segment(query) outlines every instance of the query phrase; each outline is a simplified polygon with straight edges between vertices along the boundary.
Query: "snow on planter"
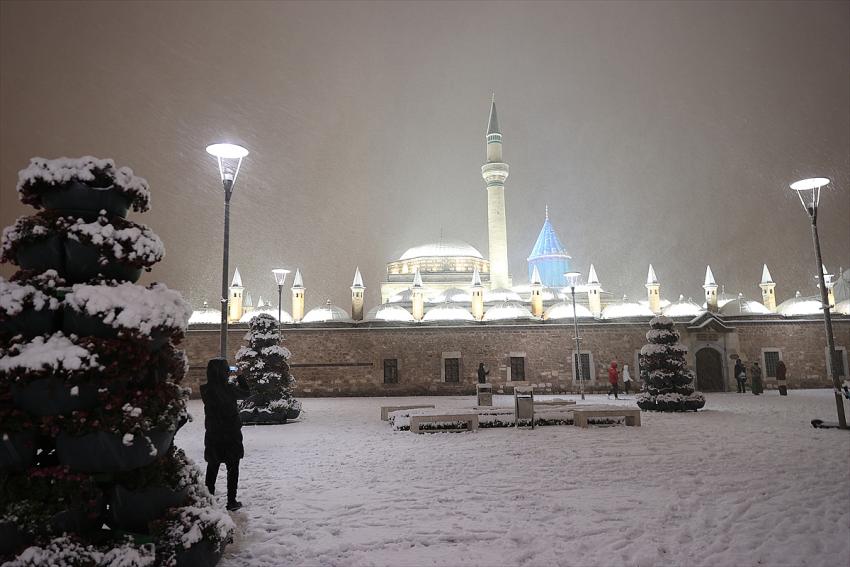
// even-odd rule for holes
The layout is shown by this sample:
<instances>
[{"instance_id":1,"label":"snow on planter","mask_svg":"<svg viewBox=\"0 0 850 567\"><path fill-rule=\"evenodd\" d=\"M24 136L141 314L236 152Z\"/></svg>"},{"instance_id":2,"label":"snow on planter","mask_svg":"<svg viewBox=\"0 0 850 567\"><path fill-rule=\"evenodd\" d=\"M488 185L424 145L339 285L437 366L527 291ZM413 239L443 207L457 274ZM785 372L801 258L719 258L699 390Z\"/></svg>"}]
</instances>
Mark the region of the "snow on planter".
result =
<instances>
[{"instance_id":1,"label":"snow on planter","mask_svg":"<svg viewBox=\"0 0 850 567\"><path fill-rule=\"evenodd\" d=\"M124 264L147 268L158 262L164 257L165 251L163 243L155 233L146 226L118 218L110 219L105 216L99 216L97 220L89 223L79 218L67 228L67 235L69 239L94 247L99 253L99 264L106 265L114 261Z\"/></svg>"},{"instance_id":2,"label":"snow on planter","mask_svg":"<svg viewBox=\"0 0 850 567\"><path fill-rule=\"evenodd\" d=\"M136 212L148 212L150 203L150 193L147 181L143 178L135 176L129 167L116 168L113 160L85 156L80 158L68 158L64 157L50 160L39 157L31 158L29 166L19 171L17 188L21 202L37 208L45 208L44 196L67 188L71 183L78 182L93 190L104 192L112 191L125 197Z\"/></svg>"},{"instance_id":3,"label":"snow on planter","mask_svg":"<svg viewBox=\"0 0 850 567\"><path fill-rule=\"evenodd\" d=\"M687 369L685 359L687 348L678 343L679 335L674 329L674 321L661 315L650 319L650 329L647 334L648 343L642 347L640 353L640 368L641 376L645 383L643 391L636 396L637 404L642 410L657 411L695 411L705 406L705 397L700 393L695 391L692 385L694 377L693 372Z\"/></svg>"},{"instance_id":4,"label":"snow on planter","mask_svg":"<svg viewBox=\"0 0 850 567\"><path fill-rule=\"evenodd\" d=\"M0 262L16 264L26 269L41 271L51 269L63 270L64 266L62 254L62 237L65 227L69 221L53 212L43 212L35 215L19 217L14 224L4 228L0 240Z\"/></svg>"},{"instance_id":5,"label":"snow on planter","mask_svg":"<svg viewBox=\"0 0 850 567\"><path fill-rule=\"evenodd\" d=\"M101 548L86 544L78 539L70 536L63 536L51 540L44 544L28 547L15 559L3 564L4 567L26 567L63 566L132 567L153 567L156 563L155 549L153 544L135 544L129 538L118 546Z\"/></svg>"},{"instance_id":6,"label":"snow on planter","mask_svg":"<svg viewBox=\"0 0 850 567\"><path fill-rule=\"evenodd\" d=\"M7 379L18 381L24 378L28 374L39 374L47 372L58 372L85 371L93 369L104 369L97 361L97 356L59 332L47 338L41 337L36 337L28 343L12 345L6 354L0 360L0 375Z\"/></svg>"}]
</instances>

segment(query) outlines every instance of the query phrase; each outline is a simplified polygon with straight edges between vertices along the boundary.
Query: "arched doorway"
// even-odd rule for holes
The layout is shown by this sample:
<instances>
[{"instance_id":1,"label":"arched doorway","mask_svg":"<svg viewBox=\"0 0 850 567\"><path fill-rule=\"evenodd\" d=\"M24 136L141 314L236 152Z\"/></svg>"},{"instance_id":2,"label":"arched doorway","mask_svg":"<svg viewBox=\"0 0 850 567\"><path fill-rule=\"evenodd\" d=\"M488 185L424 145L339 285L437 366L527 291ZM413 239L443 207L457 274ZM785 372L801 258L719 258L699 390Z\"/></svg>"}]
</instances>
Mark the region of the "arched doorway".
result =
<instances>
[{"instance_id":1,"label":"arched doorway","mask_svg":"<svg viewBox=\"0 0 850 567\"><path fill-rule=\"evenodd\" d=\"M697 390L705 392L716 392L725 391L722 367L722 358L720 352L712 348L705 347L696 352L696 386Z\"/></svg>"}]
</instances>

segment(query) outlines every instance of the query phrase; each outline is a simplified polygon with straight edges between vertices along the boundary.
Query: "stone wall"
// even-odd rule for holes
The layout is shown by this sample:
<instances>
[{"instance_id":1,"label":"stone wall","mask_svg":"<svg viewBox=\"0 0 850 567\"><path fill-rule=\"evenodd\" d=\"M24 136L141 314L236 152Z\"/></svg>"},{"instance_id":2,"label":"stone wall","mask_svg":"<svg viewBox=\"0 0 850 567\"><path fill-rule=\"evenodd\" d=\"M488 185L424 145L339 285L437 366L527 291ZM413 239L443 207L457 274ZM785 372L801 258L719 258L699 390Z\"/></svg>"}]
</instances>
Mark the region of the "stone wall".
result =
<instances>
[{"instance_id":1,"label":"stone wall","mask_svg":"<svg viewBox=\"0 0 850 567\"><path fill-rule=\"evenodd\" d=\"M386 327L351 326L329 327L285 326L285 344L292 352L292 373L297 379L296 393L300 396L377 396L474 394L478 362L484 362L490 370L489 380L497 391L510 392L515 382L509 380L510 356L525 357L525 384L536 384L543 391L566 392L579 390L570 363L574 351L573 326L548 323L534 324ZM727 388L734 390L731 355L738 354L746 361L761 360L761 348L778 347L788 367L789 387L830 386L826 373L825 340L822 320L809 320L752 322L740 321L728 323L732 330L723 332L689 331L685 322L675 325L689 349L689 364L694 364L694 351L704 345L711 346L725 356ZM636 379L636 354L646 342L647 321L626 322L589 322L579 326L583 352L591 352L593 372L586 388L591 391L607 391L607 367L613 359L630 366ZM207 359L218 355L219 335L217 326L191 329L184 342L191 366L188 384L196 394ZM460 360L460 376L457 384L443 382L443 357L455 357L458 352ZM837 346L850 347L850 317L835 321L835 336ZM247 325L230 327L228 335L230 359L244 342ZM398 384L384 384L384 359L398 359Z\"/></svg>"}]
</instances>

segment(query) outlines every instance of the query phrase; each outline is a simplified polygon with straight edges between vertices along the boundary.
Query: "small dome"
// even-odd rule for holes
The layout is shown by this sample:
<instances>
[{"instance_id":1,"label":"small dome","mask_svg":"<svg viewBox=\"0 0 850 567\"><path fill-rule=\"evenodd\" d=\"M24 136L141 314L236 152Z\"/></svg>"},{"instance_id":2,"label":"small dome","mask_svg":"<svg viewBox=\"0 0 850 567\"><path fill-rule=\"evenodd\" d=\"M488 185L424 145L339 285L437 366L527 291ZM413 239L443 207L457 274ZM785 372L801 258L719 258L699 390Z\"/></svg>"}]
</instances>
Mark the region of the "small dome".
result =
<instances>
[{"instance_id":1,"label":"small dome","mask_svg":"<svg viewBox=\"0 0 850 567\"><path fill-rule=\"evenodd\" d=\"M484 321L516 320L519 319L536 319L529 309L520 303L509 301L505 301L494 305L487 310L483 318Z\"/></svg>"},{"instance_id":2,"label":"small dome","mask_svg":"<svg viewBox=\"0 0 850 567\"><path fill-rule=\"evenodd\" d=\"M739 299L734 295L722 292L717 295L717 303L718 309L730 302ZM702 305L703 310L707 310L707 304L704 302Z\"/></svg>"},{"instance_id":3,"label":"small dome","mask_svg":"<svg viewBox=\"0 0 850 567\"><path fill-rule=\"evenodd\" d=\"M251 311L244 314L239 321L241 323L248 323L255 317L262 314L271 315L276 321L278 317L278 310L275 308L264 308ZM281 323L291 323L294 321L291 315L283 309L281 312Z\"/></svg>"},{"instance_id":4,"label":"small dome","mask_svg":"<svg viewBox=\"0 0 850 567\"><path fill-rule=\"evenodd\" d=\"M410 312L399 305L387 303L373 308L367 312L363 321L376 321L399 322L413 322L414 319Z\"/></svg>"},{"instance_id":5,"label":"small dome","mask_svg":"<svg viewBox=\"0 0 850 567\"><path fill-rule=\"evenodd\" d=\"M400 261L426 257L471 257L479 259L483 259L483 255L476 249L467 243L460 241L441 240L440 242L426 244L409 248L399 259Z\"/></svg>"},{"instance_id":6,"label":"small dome","mask_svg":"<svg viewBox=\"0 0 850 567\"><path fill-rule=\"evenodd\" d=\"M569 302L563 301L548 308L543 315L544 320L574 319L573 309L571 301ZM578 318L592 318L593 316L591 311L583 305L576 304L575 314L576 314Z\"/></svg>"},{"instance_id":7,"label":"small dome","mask_svg":"<svg viewBox=\"0 0 850 567\"><path fill-rule=\"evenodd\" d=\"M836 303L834 308L834 312L838 314L846 315L850 315L850 299Z\"/></svg>"},{"instance_id":8,"label":"small dome","mask_svg":"<svg viewBox=\"0 0 850 567\"><path fill-rule=\"evenodd\" d=\"M194 310L191 315L188 322L189 325L198 324L207 324L220 323L222 314L220 310L205 307L199 310Z\"/></svg>"},{"instance_id":9,"label":"small dome","mask_svg":"<svg viewBox=\"0 0 850 567\"><path fill-rule=\"evenodd\" d=\"M387 302L390 303L403 303L412 302L412 289L407 289L390 297Z\"/></svg>"},{"instance_id":10,"label":"small dome","mask_svg":"<svg viewBox=\"0 0 850 567\"><path fill-rule=\"evenodd\" d=\"M631 317L654 317L655 315L647 306L637 302L630 302L624 299L622 302L618 302L607 305L603 310L601 315L603 319L611 319Z\"/></svg>"},{"instance_id":11,"label":"small dome","mask_svg":"<svg viewBox=\"0 0 850 567\"><path fill-rule=\"evenodd\" d=\"M491 290L485 290L484 297L484 302L497 302L512 301L521 302L522 300L518 293L506 288L498 288Z\"/></svg>"},{"instance_id":12,"label":"small dome","mask_svg":"<svg viewBox=\"0 0 850 567\"><path fill-rule=\"evenodd\" d=\"M325 305L311 309L302 319L302 323L337 322L353 322L346 311L334 305L333 306L329 299Z\"/></svg>"},{"instance_id":13,"label":"small dome","mask_svg":"<svg viewBox=\"0 0 850 567\"><path fill-rule=\"evenodd\" d=\"M448 289L429 299L429 303L458 302L471 302L471 296L470 292L459 288L454 287Z\"/></svg>"},{"instance_id":14,"label":"small dome","mask_svg":"<svg viewBox=\"0 0 850 567\"><path fill-rule=\"evenodd\" d=\"M815 296L809 297L803 297L798 295L781 303L777 308L777 313L786 316L813 315L822 313L821 305L822 307L821 299Z\"/></svg>"},{"instance_id":15,"label":"small dome","mask_svg":"<svg viewBox=\"0 0 850 567\"><path fill-rule=\"evenodd\" d=\"M561 291L555 288L547 287L543 287L541 290L541 296L544 301L550 301L558 299L562 299L561 295ZM532 286L529 284L525 284L516 286L511 289L516 293L521 296L523 301L530 301L532 290Z\"/></svg>"},{"instance_id":16,"label":"small dome","mask_svg":"<svg viewBox=\"0 0 850 567\"><path fill-rule=\"evenodd\" d=\"M770 310L761 303L753 300L749 300L742 296L733 300L726 302L723 306L719 308L720 315L758 315L771 314Z\"/></svg>"},{"instance_id":17,"label":"small dome","mask_svg":"<svg viewBox=\"0 0 850 567\"><path fill-rule=\"evenodd\" d=\"M425 314L423 318L424 322L443 321L474 321L474 318L469 310L457 304L447 302L431 308Z\"/></svg>"},{"instance_id":18,"label":"small dome","mask_svg":"<svg viewBox=\"0 0 850 567\"><path fill-rule=\"evenodd\" d=\"M666 307L662 309L662 314L667 317L694 317L702 314L705 310L690 298L686 300L681 295L678 301L670 304Z\"/></svg>"}]
</instances>

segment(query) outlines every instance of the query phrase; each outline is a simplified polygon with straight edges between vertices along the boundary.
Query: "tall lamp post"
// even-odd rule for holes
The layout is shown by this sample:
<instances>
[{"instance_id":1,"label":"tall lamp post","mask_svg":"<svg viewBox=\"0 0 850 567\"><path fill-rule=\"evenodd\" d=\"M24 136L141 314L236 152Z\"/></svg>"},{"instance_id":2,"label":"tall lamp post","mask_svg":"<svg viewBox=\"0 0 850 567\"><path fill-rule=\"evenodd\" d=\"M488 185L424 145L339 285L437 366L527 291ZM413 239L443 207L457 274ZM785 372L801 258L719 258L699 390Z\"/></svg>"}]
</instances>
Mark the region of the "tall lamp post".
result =
<instances>
[{"instance_id":1,"label":"tall lamp post","mask_svg":"<svg viewBox=\"0 0 850 567\"><path fill-rule=\"evenodd\" d=\"M571 291L574 327L574 335L576 356L575 361L580 387L581 399L585 400L584 385L584 381L582 373L582 369L580 349L580 341L577 322L575 294L575 289L581 276L580 272L571 271L564 274L568 285Z\"/></svg>"},{"instance_id":2,"label":"tall lamp post","mask_svg":"<svg viewBox=\"0 0 850 567\"><path fill-rule=\"evenodd\" d=\"M287 274L290 273L290 270L284 269L273 269L272 272L278 287L278 311L279 333L281 329L282 305L282 291L286 278Z\"/></svg>"},{"instance_id":3,"label":"tall lamp post","mask_svg":"<svg viewBox=\"0 0 850 567\"><path fill-rule=\"evenodd\" d=\"M841 393L841 386L839 378L832 323L827 289L825 284L822 259L817 226L817 215L821 188L830 183L829 178L809 178L792 183L790 187L798 196L804 209L810 217L817 267L817 272L819 280L829 359L829 363L836 401L839 424L840 429L847 429L846 421Z\"/></svg>"},{"instance_id":4,"label":"tall lamp post","mask_svg":"<svg viewBox=\"0 0 850 567\"><path fill-rule=\"evenodd\" d=\"M250 153L244 147L227 143L211 144L205 148L208 153L217 158L219 170L225 196L224 223L223 262L221 292L220 357L226 358L227 348L227 331L229 298L227 282L229 253L229 231L230 201L234 187L241 165L241 160Z\"/></svg>"}]
</instances>

